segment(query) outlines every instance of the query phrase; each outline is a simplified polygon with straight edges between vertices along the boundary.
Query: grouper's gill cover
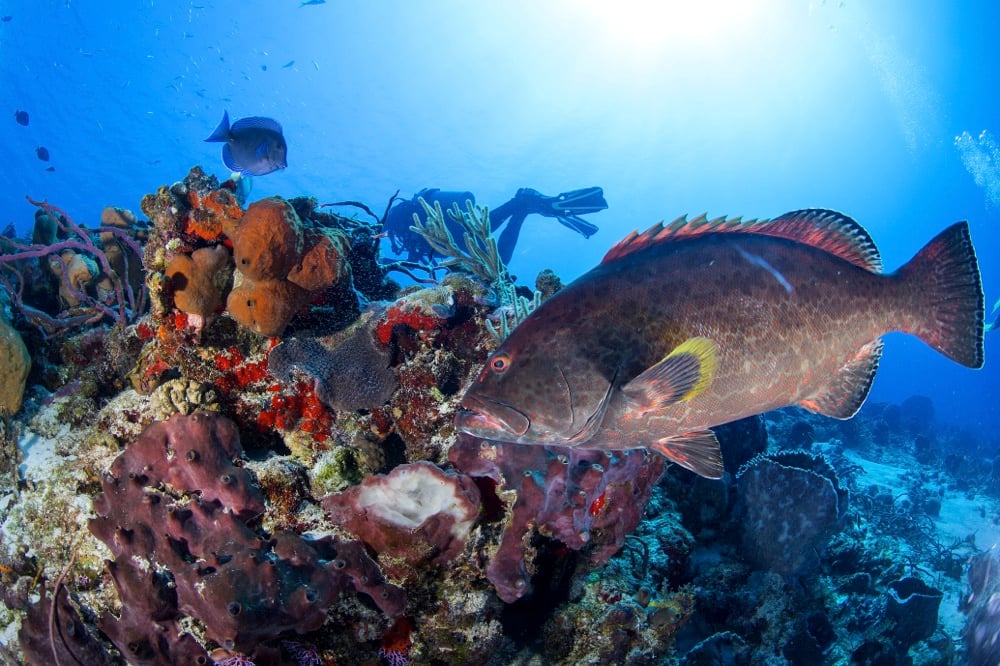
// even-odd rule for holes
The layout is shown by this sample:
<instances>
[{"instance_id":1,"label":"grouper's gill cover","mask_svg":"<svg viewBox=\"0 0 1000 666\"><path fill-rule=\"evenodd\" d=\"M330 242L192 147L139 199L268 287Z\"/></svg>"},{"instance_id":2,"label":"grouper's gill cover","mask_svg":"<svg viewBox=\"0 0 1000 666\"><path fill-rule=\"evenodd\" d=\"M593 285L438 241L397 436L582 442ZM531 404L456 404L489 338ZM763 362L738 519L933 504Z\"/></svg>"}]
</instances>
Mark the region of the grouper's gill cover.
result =
<instances>
[{"instance_id":1,"label":"grouper's gill cover","mask_svg":"<svg viewBox=\"0 0 1000 666\"><path fill-rule=\"evenodd\" d=\"M539 317L539 330L553 330L553 335L540 345L532 339L531 329L519 327L512 332L504 347L513 350L511 354L498 350L490 358L477 379L479 384L491 385L492 389L477 393L469 392L464 396L463 405L468 411L462 416L466 429L492 433L504 432L504 441L532 444L555 442L571 445L584 442L592 437L600 424L612 390L615 367L602 367L602 361L618 362L612 354L596 355L573 334L572 328L546 321L546 315ZM538 363L533 359L544 359L553 347L567 350L549 363ZM521 365L534 367L533 372L505 372L508 368ZM551 316L564 316L564 308L548 308ZM504 396L512 396L513 402L505 402Z\"/></svg>"},{"instance_id":2,"label":"grouper's gill cover","mask_svg":"<svg viewBox=\"0 0 1000 666\"><path fill-rule=\"evenodd\" d=\"M486 366L466 392L456 425L470 434L493 440L534 444L558 444L590 449L617 450L648 447L704 476L717 479L722 473L721 455L710 427L791 404L837 418L851 418L868 394L882 351L881 335L896 330L913 334L958 363L978 369L983 363L984 302L978 266L966 222L955 224L939 234L894 274L882 274L879 253L867 232L851 218L827 210L802 210L764 221L682 219L628 236L610 250L601 264L555 295L524 320L487 361Z\"/></svg>"}]
</instances>

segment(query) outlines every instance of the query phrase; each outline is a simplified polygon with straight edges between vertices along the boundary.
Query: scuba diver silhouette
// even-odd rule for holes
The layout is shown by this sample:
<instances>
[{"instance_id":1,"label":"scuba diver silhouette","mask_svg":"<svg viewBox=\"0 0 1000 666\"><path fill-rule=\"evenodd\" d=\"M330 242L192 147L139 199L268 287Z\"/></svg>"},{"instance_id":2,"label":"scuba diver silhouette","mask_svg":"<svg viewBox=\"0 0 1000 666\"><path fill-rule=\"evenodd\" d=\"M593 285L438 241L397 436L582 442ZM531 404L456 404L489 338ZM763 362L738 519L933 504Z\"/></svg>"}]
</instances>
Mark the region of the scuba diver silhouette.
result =
<instances>
[{"instance_id":1,"label":"scuba diver silhouette","mask_svg":"<svg viewBox=\"0 0 1000 666\"><path fill-rule=\"evenodd\" d=\"M597 226L578 216L600 211L608 207L601 187L589 187L570 191L554 196L546 196L531 188L520 188L509 201L489 210L491 233L503 227L497 242L500 258L506 265L510 261L524 221L528 215L535 214L556 218L559 222L587 238L598 230ZM414 213L424 222L427 215L417 199L422 198L429 204L439 203L445 212L455 204L465 211L466 201L476 202L472 192L442 191L436 188L428 188L420 191L409 200L401 200L387 212L383 229L391 243L392 251L399 256L405 254L408 261L430 264L440 257L423 237L411 230ZM462 238L463 227L445 214L446 223L454 238Z\"/></svg>"}]
</instances>

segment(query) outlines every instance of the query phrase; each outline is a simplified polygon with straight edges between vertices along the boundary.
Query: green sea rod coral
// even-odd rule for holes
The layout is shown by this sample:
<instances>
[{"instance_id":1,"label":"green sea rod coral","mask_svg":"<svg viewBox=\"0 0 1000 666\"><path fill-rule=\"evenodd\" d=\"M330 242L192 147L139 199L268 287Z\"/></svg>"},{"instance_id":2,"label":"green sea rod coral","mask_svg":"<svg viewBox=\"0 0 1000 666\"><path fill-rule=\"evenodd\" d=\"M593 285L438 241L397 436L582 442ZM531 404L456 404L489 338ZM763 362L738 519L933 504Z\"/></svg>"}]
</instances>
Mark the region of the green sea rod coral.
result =
<instances>
[{"instance_id":1,"label":"green sea rod coral","mask_svg":"<svg viewBox=\"0 0 1000 666\"><path fill-rule=\"evenodd\" d=\"M459 246L446 223L443 209L438 201L432 206L421 196L418 200L426 213L426 222L422 222L418 215L414 214L414 225L409 228L424 238L436 252L449 258L442 262L442 267L465 271L483 280L495 293L501 307L497 324L487 321L487 329L497 342L504 340L513 328L541 303L541 292L535 291L531 299L518 295L513 279L507 267L500 258L496 239L491 234L488 207L474 205L471 201L466 201L466 210L462 211L456 203L447 214L464 228L463 248Z\"/></svg>"},{"instance_id":2,"label":"green sea rod coral","mask_svg":"<svg viewBox=\"0 0 1000 666\"><path fill-rule=\"evenodd\" d=\"M449 258L440 264L446 268L457 268L475 275L490 285L510 281L509 273L499 255L496 239L491 235L488 207L476 206L470 201L466 201L466 211L462 211L456 203L447 213L455 221L461 224L464 230L463 239L464 249L459 247L446 223L443 209L438 201L432 206L421 196L418 200L426 214L426 222L421 222L419 216L414 214L414 225L409 228L425 238L429 245L438 253Z\"/></svg>"}]
</instances>

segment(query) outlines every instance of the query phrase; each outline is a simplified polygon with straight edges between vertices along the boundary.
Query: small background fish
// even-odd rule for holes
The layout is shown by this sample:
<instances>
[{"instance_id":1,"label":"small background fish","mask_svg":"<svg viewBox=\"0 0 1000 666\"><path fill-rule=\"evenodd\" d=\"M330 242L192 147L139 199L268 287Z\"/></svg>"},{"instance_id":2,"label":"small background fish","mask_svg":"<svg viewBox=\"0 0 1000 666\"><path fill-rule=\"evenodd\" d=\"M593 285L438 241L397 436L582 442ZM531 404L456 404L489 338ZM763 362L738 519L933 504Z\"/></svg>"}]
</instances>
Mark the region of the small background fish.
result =
<instances>
[{"instance_id":1,"label":"small background fish","mask_svg":"<svg viewBox=\"0 0 1000 666\"><path fill-rule=\"evenodd\" d=\"M263 117L250 117L241 119L230 125L228 112L224 112L223 119L206 142L224 142L222 157L224 163L231 171L257 176L265 175L287 167L287 147L280 124L271 118Z\"/></svg>"},{"instance_id":2,"label":"small background fish","mask_svg":"<svg viewBox=\"0 0 1000 666\"><path fill-rule=\"evenodd\" d=\"M21 110L17 110L14 115L15 119L17 123L23 126L28 126L30 118L28 112Z\"/></svg>"}]
</instances>

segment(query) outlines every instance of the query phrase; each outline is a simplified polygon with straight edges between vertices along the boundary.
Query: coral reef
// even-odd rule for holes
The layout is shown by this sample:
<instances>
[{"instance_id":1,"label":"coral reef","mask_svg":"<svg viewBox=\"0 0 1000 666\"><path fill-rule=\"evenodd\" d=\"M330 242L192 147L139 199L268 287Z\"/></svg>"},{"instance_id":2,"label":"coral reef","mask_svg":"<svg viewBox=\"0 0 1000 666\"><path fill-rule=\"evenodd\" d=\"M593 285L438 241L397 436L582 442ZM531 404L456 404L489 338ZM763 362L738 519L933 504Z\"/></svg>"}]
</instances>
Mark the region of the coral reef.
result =
<instances>
[{"instance_id":1,"label":"coral reef","mask_svg":"<svg viewBox=\"0 0 1000 666\"><path fill-rule=\"evenodd\" d=\"M446 266L381 261L379 245L384 222L362 203L271 198L245 206L236 181L221 182L194 167L183 181L160 188L141 202L149 223L120 208L105 208L99 229L78 225L52 206L38 205L31 242L0 237L0 307L32 361L19 411L0 408L0 661L14 663L426 664L821 664L985 664L997 661L998 558L981 547L1000 538L1000 464L995 440L945 425L926 398L867 405L855 420L835 421L787 409L717 427L727 474L709 481L643 451L612 453L485 442L458 434L453 422L463 390L504 332L562 284L551 272L539 274L533 291L515 280L496 259L480 209L459 210L468 238L439 238L454 254ZM373 219L369 223L325 211L331 205L352 205ZM385 276L395 269L420 283L403 289Z\"/></svg>"},{"instance_id":2,"label":"coral reef","mask_svg":"<svg viewBox=\"0 0 1000 666\"><path fill-rule=\"evenodd\" d=\"M145 285L139 280L142 252L139 244L147 232L132 215L125 211L105 213L101 222L111 222L92 230L78 224L57 206L27 198L37 208L32 242L28 244L11 238L0 239L0 285L7 293L18 316L44 336L58 334L106 320L123 327L137 319L146 307Z\"/></svg>"}]
</instances>

